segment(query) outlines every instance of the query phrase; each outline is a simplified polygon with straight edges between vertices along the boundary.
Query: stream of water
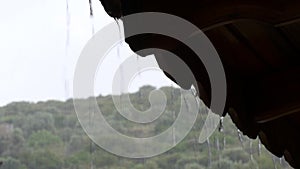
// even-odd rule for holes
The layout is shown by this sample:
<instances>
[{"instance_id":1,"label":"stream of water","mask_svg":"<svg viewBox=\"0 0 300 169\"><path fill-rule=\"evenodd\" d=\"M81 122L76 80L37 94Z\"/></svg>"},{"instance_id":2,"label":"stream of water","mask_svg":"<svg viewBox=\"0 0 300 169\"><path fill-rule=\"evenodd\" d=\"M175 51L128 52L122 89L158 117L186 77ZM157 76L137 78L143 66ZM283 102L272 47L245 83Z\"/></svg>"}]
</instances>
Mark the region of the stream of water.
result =
<instances>
[{"instance_id":1,"label":"stream of water","mask_svg":"<svg viewBox=\"0 0 300 169\"><path fill-rule=\"evenodd\" d=\"M65 56L63 62L63 66L64 82L64 87L65 97L66 101L70 96L69 95L69 83L67 71L68 52L69 48L70 38L70 15L69 4L69 0L66 0L66 32L65 49Z\"/></svg>"},{"instance_id":2,"label":"stream of water","mask_svg":"<svg viewBox=\"0 0 300 169\"><path fill-rule=\"evenodd\" d=\"M273 154L272 159L274 165L274 169L277 169L276 158Z\"/></svg>"},{"instance_id":3,"label":"stream of water","mask_svg":"<svg viewBox=\"0 0 300 169\"><path fill-rule=\"evenodd\" d=\"M208 166L211 166L211 155L212 157L211 150L210 140L208 137L207 139L208 153L209 161L208 162Z\"/></svg>"},{"instance_id":4,"label":"stream of water","mask_svg":"<svg viewBox=\"0 0 300 169\"><path fill-rule=\"evenodd\" d=\"M90 13L91 29L91 35L93 36L95 33L94 22L94 18L93 9L92 0L89 0L89 9ZM92 128L94 128L94 124L93 120L94 118L95 108L92 103L93 101L94 100L90 99L89 104L90 105L89 109L90 113L89 111L90 117L90 126L91 124ZM94 144L92 140L90 140L90 150L91 158L90 165L90 169L94 169ZM92 106L94 107L91 107Z\"/></svg>"},{"instance_id":5,"label":"stream of water","mask_svg":"<svg viewBox=\"0 0 300 169\"><path fill-rule=\"evenodd\" d=\"M115 21L118 27L119 39L119 43L117 45L117 57L121 60L122 60L120 50L121 50L123 38L121 26L121 22L117 19L115 19ZM125 87L124 84L124 72L123 67L121 62L120 65L120 70L121 74L120 77L121 75L120 84L120 95L122 95L124 90L123 87Z\"/></svg>"},{"instance_id":6,"label":"stream of water","mask_svg":"<svg viewBox=\"0 0 300 169\"><path fill-rule=\"evenodd\" d=\"M258 140L258 154L260 157L261 153L261 142L259 138Z\"/></svg>"},{"instance_id":7,"label":"stream of water","mask_svg":"<svg viewBox=\"0 0 300 169\"><path fill-rule=\"evenodd\" d=\"M243 138L242 137L242 133L238 128L237 132L238 134L238 138L240 142L243 149L244 149Z\"/></svg>"}]
</instances>

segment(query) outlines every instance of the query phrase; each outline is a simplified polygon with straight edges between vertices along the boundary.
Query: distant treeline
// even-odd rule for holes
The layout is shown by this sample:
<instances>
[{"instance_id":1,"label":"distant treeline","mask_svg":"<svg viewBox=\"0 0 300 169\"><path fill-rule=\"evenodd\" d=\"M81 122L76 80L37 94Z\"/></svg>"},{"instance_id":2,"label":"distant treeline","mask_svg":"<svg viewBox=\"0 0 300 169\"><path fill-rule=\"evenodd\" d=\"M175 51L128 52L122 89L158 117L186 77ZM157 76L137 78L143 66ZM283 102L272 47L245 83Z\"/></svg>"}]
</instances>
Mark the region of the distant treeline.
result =
<instances>
[{"instance_id":1,"label":"distant treeline","mask_svg":"<svg viewBox=\"0 0 300 169\"><path fill-rule=\"evenodd\" d=\"M0 108L0 159L3 163L0 169L207 169L242 169L257 168L264 169L281 168L288 168L287 163L283 160L275 158L260 145L258 140L251 140L244 136L238 134L237 129L229 117L224 117L224 129L222 132L217 130L209 139L206 143L198 144L198 137L202 126L206 116L206 108L203 106L199 112L198 118L192 130L186 138L173 149L161 155L152 158L144 159L131 159L119 157L105 151L92 142L83 130L79 123L74 109L72 99L65 102L51 101L34 103L22 102L12 103ZM160 88L166 95L168 102L164 113L159 119L152 123L148 124L138 124L130 122L120 115L114 106L111 96L100 96L96 98L100 109L111 126L117 130L127 135L137 137L147 137L155 135L165 130L172 125L177 116L181 101L180 89L169 87ZM135 108L142 111L148 109L150 105L148 98L150 92L156 88L150 86L146 86L141 88L138 92L130 94L131 101Z\"/></svg>"}]
</instances>

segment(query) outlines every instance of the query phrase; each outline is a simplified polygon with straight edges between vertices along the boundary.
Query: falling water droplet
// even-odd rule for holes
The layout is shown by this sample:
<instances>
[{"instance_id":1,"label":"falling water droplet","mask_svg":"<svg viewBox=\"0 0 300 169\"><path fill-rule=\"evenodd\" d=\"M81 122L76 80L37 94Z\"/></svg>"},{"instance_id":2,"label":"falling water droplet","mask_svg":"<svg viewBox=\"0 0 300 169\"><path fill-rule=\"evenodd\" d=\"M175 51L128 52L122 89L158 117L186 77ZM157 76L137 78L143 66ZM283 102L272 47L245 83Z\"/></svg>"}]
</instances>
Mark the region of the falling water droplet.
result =
<instances>
[{"instance_id":1,"label":"falling water droplet","mask_svg":"<svg viewBox=\"0 0 300 169\"><path fill-rule=\"evenodd\" d=\"M115 21L118 27L119 37L119 42L117 48L117 55L120 59L121 58L120 53L120 42L122 38L121 31L120 23L119 23L118 19L115 18Z\"/></svg>"},{"instance_id":2,"label":"falling water droplet","mask_svg":"<svg viewBox=\"0 0 300 169\"><path fill-rule=\"evenodd\" d=\"M141 74L141 71L139 59L139 55L137 54L136 54L137 68L138 75L140 78Z\"/></svg>"},{"instance_id":3,"label":"falling water droplet","mask_svg":"<svg viewBox=\"0 0 300 169\"><path fill-rule=\"evenodd\" d=\"M282 161L283 161L281 156L279 159L280 166L281 164L282 166Z\"/></svg>"},{"instance_id":4,"label":"falling water droplet","mask_svg":"<svg viewBox=\"0 0 300 169\"><path fill-rule=\"evenodd\" d=\"M93 17L93 11L92 4L92 0L89 0L89 4L90 16Z\"/></svg>"},{"instance_id":5,"label":"falling water droplet","mask_svg":"<svg viewBox=\"0 0 300 169\"><path fill-rule=\"evenodd\" d=\"M186 96L183 96L184 104L186 107L187 112L191 111L190 110L189 105L185 97Z\"/></svg>"},{"instance_id":6,"label":"falling water droplet","mask_svg":"<svg viewBox=\"0 0 300 169\"><path fill-rule=\"evenodd\" d=\"M249 149L250 157L251 161L255 160L253 158L253 156L252 143L253 145L252 140L250 140L249 145Z\"/></svg>"},{"instance_id":7,"label":"falling water droplet","mask_svg":"<svg viewBox=\"0 0 300 169\"><path fill-rule=\"evenodd\" d=\"M69 4L69 0L66 0L66 41L65 46L67 51L67 47L69 46L69 35L70 29L69 31L70 27L70 17Z\"/></svg>"},{"instance_id":8,"label":"falling water droplet","mask_svg":"<svg viewBox=\"0 0 300 169\"><path fill-rule=\"evenodd\" d=\"M64 74L65 78L65 80L64 85L65 83L64 87L65 95L65 99L66 101L69 97L69 84L67 74L66 68L65 68L64 72L65 76Z\"/></svg>"},{"instance_id":9,"label":"falling water droplet","mask_svg":"<svg viewBox=\"0 0 300 169\"><path fill-rule=\"evenodd\" d=\"M173 143L174 147L176 144L176 132L175 134L176 131L174 126L174 124L172 128L173 139ZM173 116L173 121L177 120L176 119L176 115L175 111L172 112Z\"/></svg>"},{"instance_id":10,"label":"falling water droplet","mask_svg":"<svg viewBox=\"0 0 300 169\"><path fill-rule=\"evenodd\" d=\"M223 149L227 148L226 147L226 138L224 134L223 135Z\"/></svg>"},{"instance_id":11,"label":"falling water droplet","mask_svg":"<svg viewBox=\"0 0 300 169\"><path fill-rule=\"evenodd\" d=\"M200 107L201 101L199 95L194 85L191 85L190 91L193 95L195 98L199 112L200 112L201 106Z\"/></svg>"},{"instance_id":12,"label":"falling water droplet","mask_svg":"<svg viewBox=\"0 0 300 169\"><path fill-rule=\"evenodd\" d=\"M219 142L219 138L217 136L216 140L216 144L218 155L218 160L220 164L221 157L222 155Z\"/></svg>"},{"instance_id":13,"label":"falling water droplet","mask_svg":"<svg viewBox=\"0 0 300 169\"><path fill-rule=\"evenodd\" d=\"M224 130L223 122L224 118L223 116L220 117L219 128L219 132L223 132Z\"/></svg>"},{"instance_id":14,"label":"falling water droplet","mask_svg":"<svg viewBox=\"0 0 300 169\"><path fill-rule=\"evenodd\" d=\"M195 89L194 85L191 85L191 86L190 90L195 97L198 96L197 90Z\"/></svg>"},{"instance_id":15,"label":"falling water droplet","mask_svg":"<svg viewBox=\"0 0 300 169\"><path fill-rule=\"evenodd\" d=\"M210 141L208 137L207 139L208 151L209 161L208 166L211 166L211 154L212 156L211 152Z\"/></svg>"},{"instance_id":16,"label":"falling water droplet","mask_svg":"<svg viewBox=\"0 0 300 169\"><path fill-rule=\"evenodd\" d=\"M220 149L219 142L219 138L217 136L216 140L216 144L218 152Z\"/></svg>"}]
</instances>

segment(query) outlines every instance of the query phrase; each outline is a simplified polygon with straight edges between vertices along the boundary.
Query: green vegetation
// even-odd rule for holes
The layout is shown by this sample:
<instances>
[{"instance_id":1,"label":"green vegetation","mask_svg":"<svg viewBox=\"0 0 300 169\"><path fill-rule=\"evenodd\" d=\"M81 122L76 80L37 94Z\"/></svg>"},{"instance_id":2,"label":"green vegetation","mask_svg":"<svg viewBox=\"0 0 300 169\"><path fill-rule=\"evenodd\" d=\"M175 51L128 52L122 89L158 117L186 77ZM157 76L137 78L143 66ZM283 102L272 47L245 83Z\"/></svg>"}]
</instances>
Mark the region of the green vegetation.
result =
<instances>
[{"instance_id":1,"label":"green vegetation","mask_svg":"<svg viewBox=\"0 0 300 169\"><path fill-rule=\"evenodd\" d=\"M199 115L194 127L187 137L173 149L161 155L152 158L144 159L129 159L116 156L109 153L92 143L81 127L77 119L72 99L65 102L53 101L34 103L21 102L12 103L4 107L0 108L0 161L4 161L0 169L89 169L87 168L99 169L204 169L208 168L213 169L246 169L251 168L270 169L275 168L274 165L278 168L288 168L288 164L282 159L281 165L278 158L272 160L272 156L263 148L259 149L259 144L258 140L251 140L244 136L239 136L236 128L228 116L224 118L224 132L217 131L210 137L209 142L199 144L197 140L207 112L203 105L199 113ZM179 89L168 87L162 89L167 96L168 102L164 114L154 122L149 124L138 124L128 121L119 114L113 104L111 96L100 96L96 98L102 112L110 125L120 132L129 136L140 137L146 137L153 136L165 130L172 125L178 113L181 98ZM131 101L136 109L144 111L150 107L148 100L148 95L154 88L146 85L137 92L130 95Z\"/></svg>"}]
</instances>

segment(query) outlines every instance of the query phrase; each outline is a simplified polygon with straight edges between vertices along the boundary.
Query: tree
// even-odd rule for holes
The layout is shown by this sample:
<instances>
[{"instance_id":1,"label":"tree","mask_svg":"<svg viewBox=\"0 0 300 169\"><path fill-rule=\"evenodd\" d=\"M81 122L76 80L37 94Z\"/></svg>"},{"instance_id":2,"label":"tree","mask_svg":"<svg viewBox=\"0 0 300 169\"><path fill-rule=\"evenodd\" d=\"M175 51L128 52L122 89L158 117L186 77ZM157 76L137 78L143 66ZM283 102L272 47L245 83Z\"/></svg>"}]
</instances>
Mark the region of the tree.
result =
<instances>
[{"instance_id":1,"label":"tree","mask_svg":"<svg viewBox=\"0 0 300 169\"><path fill-rule=\"evenodd\" d=\"M24 119L21 119L21 126L17 126L23 129L25 136L26 137L31 135L31 134L40 130L43 130L54 131L55 127L54 126L54 119L52 115L52 114L44 112L36 112L35 114L24 117Z\"/></svg>"},{"instance_id":2,"label":"tree","mask_svg":"<svg viewBox=\"0 0 300 169\"><path fill-rule=\"evenodd\" d=\"M204 167L194 162L195 163L186 164L184 168L185 169L204 169Z\"/></svg>"},{"instance_id":3,"label":"tree","mask_svg":"<svg viewBox=\"0 0 300 169\"><path fill-rule=\"evenodd\" d=\"M26 166L21 163L20 161L10 157L9 157L5 159L4 158L3 163L0 168L3 169L26 169Z\"/></svg>"},{"instance_id":4,"label":"tree","mask_svg":"<svg viewBox=\"0 0 300 169\"><path fill-rule=\"evenodd\" d=\"M27 163L29 169L61 169L63 165L63 160L55 154L47 150L43 151L41 151L35 152L29 155L29 157Z\"/></svg>"},{"instance_id":5,"label":"tree","mask_svg":"<svg viewBox=\"0 0 300 169\"><path fill-rule=\"evenodd\" d=\"M44 130L43 130L32 134L29 138L28 140L28 144L30 147L37 148L44 148L52 145L55 146L60 146L62 143L61 139L57 136L52 134L51 132Z\"/></svg>"}]
</instances>

